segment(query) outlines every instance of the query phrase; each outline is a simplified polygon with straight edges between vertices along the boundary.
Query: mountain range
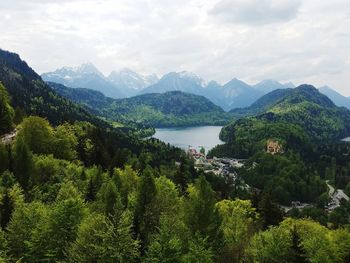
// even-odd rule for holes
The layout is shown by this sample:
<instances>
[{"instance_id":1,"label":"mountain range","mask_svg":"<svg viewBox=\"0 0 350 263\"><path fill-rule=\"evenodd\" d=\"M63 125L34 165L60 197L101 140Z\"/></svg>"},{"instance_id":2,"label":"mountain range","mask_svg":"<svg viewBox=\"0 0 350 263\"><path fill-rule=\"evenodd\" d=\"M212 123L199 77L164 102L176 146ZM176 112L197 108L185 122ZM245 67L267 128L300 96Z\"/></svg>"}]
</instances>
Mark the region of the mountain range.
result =
<instances>
[{"instance_id":1,"label":"mountain range","mask_svg":"<svg viewBox=\"0 0 350 263\"><path fill-rule=\"evenodd\" d=\"M253 155L253 154L266 148L266 142L271 139L276 140L287 149L292 149L301 152L309 142L322 142L337 141L350 135L350 111L344 107L339 107L335 105L333 101L314 87L310 85L301 85L295 88L284 89L275 90L262 97L249 107L242 109L231 110L231 113L236 116L236 120L223 128L219 137L227 144L212 149L215 156L226 155L239 156L244 157Z\"/></svg>"},{"instance_id":2,"label":"mountain range","mask_svg":"<svg viewBox=\"0 0 350 263\"><path fill-rule=\"evenodd\" d=\"M292 89L278 90L272 91L261 98L248 108L240 110L242 111L246 110L246 115L253 115L260 120L275 122L288 122L299 125L302 127L306 127L310 137L315 140L327 140L338 139L350 133L350 111L343 107L339 107L329 98L311 85L304 84ZM237 112L235 110L230 112Z\"/></svg>"},{"instance_id":3,"label":"mountain range","mask_svg":"<svg viewBox=\"0 0 350 263\"><path fill-rule=\"evenodd\" d=\"M223 85L215 81L207 82L195 74L187 71L166 73L160 80L155 74L149 75L141 75L129 69L124 69L120 71L112 71L106 78L91 62L77 67L64 67L55 71L41 74L44 81L59 83L72 88L86 88L100 91L105 95L112 98L121 98L150 93L163 93L169 91L179 91L204 96L227 111L236 108L242 108L250 105L259 98L272 90L284 88L294 87L292 83L282 84L273 80L265 80L253 86L235 78Z\"/></svg>"},{"instance_id":4,"label":"mountain range","mask_svg":"<svg viewBox=\"0 0 350 263\"><path fill-rule=\"evenodd\" d=\"M68 87L77 88L84 88L96 90L102 92L105 96L113 98L122 98L151 93L162 93L170 91L179 91L203 96L210 100L221 107L226 111L239 108L245 108L252 105L258 99L270 92L278 89L295 88L295 85L291 82L283 84L272 79L264 80L254 85L250 85L241 80L234 78L230 81L222 85L215 81L211 81L207 82L195 74L187 71L167 73L159 79L156 74L147 75L143 75L126 68L119 71L112 71L106 78L92 63L87 63L76 67L64 67L51 72L42 74L42 79L48 82L52 82L62 84ZM326 95L338 106L342 106L350 109L350 98L344 96L327 86L319 87L320 92Z\"/></svg>"},{"instance_id":5,"label":"mountain range","mask_svg":"<svg viewBox=\"0 0 350 263\"><path fill-rule=\"evenodd\" d=\"M350 109L350 97L346 97L337 92L331 88L327 86L323 86L319 88L319 91L331 99L337 106L344 107Z\"/></svg>"},{"instance_id":6,"label":"mountain range","mask_svg":"<svg viewBox=\"0 0 350 263\"><path fill-rule=\"evenodd\" d=\"M120 71L112 71L108 77L105 77L92 63L86 63L76 67L64 67L51 72L45 73L41 75L42 79L46 81L58 83L75 88L86 88L100 91L106 96L114 98L122 98L136 95L142 89L158 81L158 77L155 75L144 76L132 71L128 69L124 69Z\"/></svg>"},{"instance_id":7,"label":"mountain range","mask_svg":"<svg viewBox=\"0 0 350 263\"><path fill-rule=\"evenodd\" d=\"M59 94L75 102L85 106L91 113L105 118L111 120L122 123L127 123L132 122L154 127L163 127L209 125L220 125L227 124L230 118L229 114L225 113L223 109L213 103L205 97L180 91L167 91L163 93L149 93L128 98L119 99L115 99L104 96L101 92L93 90L81 88L70 88L60 84L49 82L49 85Z\"/></svg>"},{"instance_id":8,"label":"mountain range","mask_svg":"<svg viewBox=\"0 0 350 263\"><path fill-rule=\"evenodd\" d=\"M26 115L38 115L46 118L54 125L67 121L87 121L100 126L105 127L109 126L107 123L92 115L84 108L56 94L27 63L20 58L18 54L17 54L0 49L0 80L5 87L11 98L11 103L14 108L19 109Z\"/></svg>"}]
</instances>

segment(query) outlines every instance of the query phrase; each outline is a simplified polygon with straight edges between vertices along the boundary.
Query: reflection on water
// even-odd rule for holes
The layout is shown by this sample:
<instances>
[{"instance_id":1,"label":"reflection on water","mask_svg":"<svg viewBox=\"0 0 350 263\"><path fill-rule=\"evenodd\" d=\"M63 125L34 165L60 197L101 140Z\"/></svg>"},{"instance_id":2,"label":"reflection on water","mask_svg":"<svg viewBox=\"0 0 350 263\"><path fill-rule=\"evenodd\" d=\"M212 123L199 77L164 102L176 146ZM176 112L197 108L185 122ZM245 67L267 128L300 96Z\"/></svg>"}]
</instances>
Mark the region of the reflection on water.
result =
<instances>
[{"instance_id":1,"label":"reflection on water","mask_svg":"<svg viewBox=\"0 0 350 263\"><path fill-rule=\"evenodd\" d=\"M153 137L157 138L165 142L183 149L188 149L189 147L198 149L203 146L207 151L211 149L215 146L223 143L219 138L219 134L222 126L200 126L198 127L172 128L166 128L156 129L156 132Z\"/></svg>"}]
</instances>

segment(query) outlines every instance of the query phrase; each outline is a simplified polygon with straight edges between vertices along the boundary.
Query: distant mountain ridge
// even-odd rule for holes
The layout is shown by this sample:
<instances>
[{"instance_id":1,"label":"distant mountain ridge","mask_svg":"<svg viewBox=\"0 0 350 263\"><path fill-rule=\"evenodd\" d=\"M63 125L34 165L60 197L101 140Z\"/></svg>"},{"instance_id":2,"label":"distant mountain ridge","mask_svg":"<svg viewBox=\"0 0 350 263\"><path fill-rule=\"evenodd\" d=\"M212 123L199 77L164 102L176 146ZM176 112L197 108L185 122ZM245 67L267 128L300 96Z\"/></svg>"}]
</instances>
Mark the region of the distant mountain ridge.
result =
<instances>
[{"instance_id":1,"label":"distant mountain ridge","mask_svg":"<svg viewBox=\"0 0 350 263\"><path fill-rule=\"evenodd\" d=\"M231 113L236 116L236 120L223 127L220 134L220 139L227 143L216 147L209 153L215 156L232 156L244 158L251 156L258 152L266 151L266 145L269 140L276 141L286 150L292 149L293 151L302 152L306 149L310 150L310 144L315 143L337 142L341 139L349 136L350 132L350 110L343 107L338 107L325 95L319 92L319 90L310 85L301 85L292 89L281 89L270 92L261 98L250 107L244 109L234 110Z\"/></svg>"},{"instance_id":2,"label":"distant mountain ridge","mask_svg":"<svg viewBox=\"0 0 350 263\"><path fill-rule=\"evenodd\" d=\"M251 106L244 108L240 108L234 109L230 111L234 116L239 117L252 116L263 112L267 110L275 105L280 101L293 92L293 88L289 88L285 89L279 89L269 92L271 93L266 94L253 103Z\"/></svg>"},{"instance_id":3,"label":"distant mountain ridge","mask_svg":"<svg viewBox=\"0 0 350 263\"><path fill-rule=\"evenodd\" d=\"M185 72L172 72L165 75L155 84L141 91L141 94L154 93L161 93L174 90L182 91L204 96L227 111L236 108L241 108L249 106L259 98L268 92L269 88L268 87L269 83L273 83L273 87L272 90L278 88L287 88L293 85L290 82L285 85L275 81L264 81L254 86L248 84L239 79L235 78L223 85L221 85L215 81L211 81L208 83L195 74L183 71Z\"/></svg>"},{"instance_id":4,"label":"distant mountain ridge","mask_svg":"<svg viewBox=\"0 0 350 263\"><path fill-rule=\"evenodd\" d=\"M319 91L324 94L328 97L338 106L346 107L346 108L350 109L350 97L346 97L342 95L334 90L327 86L323 86L319 88Z\"/></svg>"},{"instance_id":5,"label":"distant mountain ridge","mask_svg":"<svg viewBox=\"0 0 350 263\"><path fill-rule=\"evenodd\" d=\"M107 96L116 98L125 97L126 95L122 90L108 81L104 76L94 65L90 63L80 65L79 67L64 67L53 72L46 73L42 74L42 78L46 81L55 82L59 83L76 88L86 88L98 90L102 92Z\"/></svg>"},{"instance_id":6,"label":"distant mountain ridge","mask_svg":"<svg viewBox=\"0 0 350 263\"><path fill-rule=\"evenodd\" d=\"M156 75L144 76L128 69L124 69L118 72L114 71L106 78L92 63L86 63L76 67L64 67L48 73L43 73L42 77L45 81L58 83L75 88L86 88L96 90L101 92L108 97L117 98L122 98L136 95L138 91L158 81L158 77Z\"/></svg>"},{"instance_id":7,"label":"distant mountain ridge","mask_svg":"<svg viewBox=\"0 0 350 263\"><path fill-rule=\"evenodd\" d=\"M71 88L55 83L48 83L56 92L69 99L85 106L93 113L102 117L115 121L124 123L130 121L156 127L170 127L187 126L210 125L222 125L228 123L230 118L229 114L225 113L223 109L213 103L205 97L193 94L186 93L179 91L171 91L163 93L150 93L122 99L114 99L106 97L100 92L92 90L79 88Z\"/></svg>"},{"instance_id":8,"label":"distant mountain ridge","mask_svg":"<svg viewBox=\"0 0 350 263\"><path fill-rule=\"evenodd\" d=\"M128 97L150 93L162 93L170 91L179 91L204 96L227 111L236 108L242 108L250 105L262 96L272 89L290 87L294 85L290 83L285 85L276 81L268 80L252 86L236 78L222 85L214 81L207 82L196 74L186 71L166 73L160 80L155 74L147 75L142 75L128 69L124 69L120 71L112 71L107 78L91 63L87 63L75 68L71 67L64 67L55 71L42 74L42 77L45 81L59 83L72 88L86 88L101 91L104 95L114 98L121 98Z\"/></svg>"},{"instance_id":9,"label":"distant mountain ridge","mask_svg":"<svg viewBox=\"0 0 350 263\"><path fill-rule=\"evenodd\" d=\"M246 107L250 105L260 97L264 94L263 93L244 82L236 78L235 78L223 85L221 90L218 95L223 97L222 103L227 106L226 108L228 109Z\"/></svg>"},{"instance_id":10,"label":"distant mountain ridge","mask_svg":"<svg viewBox=\"0 0 350 263\"><path fill-rule=\"evenodd\" d=\"M53 72L46 73L42 74L42 78L49 82L59 83L69 87L78 88L86 88L101 91L105 96L113 98L122 98L151 93L162 93L170 91L180 91L203 96L222 108L226 111L242 109L253 105L260 98L272 91L286 89L291 89L296 88L294 84L290 82L284 84L272 79L266 79L254 85L250 85L241 80L235 78L222 85L215 81L211 81L207 82L202 78L193 73L185 71L167 73L159 79L155 74L147 75L141 75L129 69L123 69L119 71L112 71L106 78L92 63L87 63L75 68L69 67L64 67ZM345 97L328 87L321 87L320 91L332 99L336 105L350 108L350 99Z\"/></svg>"},{"instance_id":11,"label":"distant mountain ridge","mask_svg":"<svg viewBox=\"0 0 350 263\"><path fill-rule=\"evenodd\" d=\"M230 111L234 114L240 114L240 117L249 116L255 116L244 118L246 119L250 118L258 122L269 123L285 123L297 125L304 129L307 134L314 140L328 140L339 139L343 136L348 136L350 133L350 111L344 108L336 106L333 101L314 87L310 85L301 85L296 88L292 89L275 90L265 95L248 108ZM231 124L223 129L224 139L228 140L231 135L227 136L230 132L224 133L232 128L235 124Z\"/></svg>"},{"instance_id":12,"label":"distant mountain ridge","mask_svg":"<svg viewBox=\"0 0 350 263\"><path fill-rule=\"evenodd\" d=\"M141 91L141 94L154 93L162 93L170 91L179 91L191 93L196 94L203 93L203 89L207 86L206 85L205 81L196 75L189 72L184 71L180 72L171 72L165 75L156 83L148 87Z\"/></svg>"},{"instance_id":13,"label":"distant mountain ridge","mask_svg":"<svg viewBox=\"0 0 350 263\"><path fill-rule=\"evenodd\" d=\"M0 49L0 80L5 87L9 94L11 99L11 103L14 108L19 108L27 115L36 115L47 118L51 124L57 125L66 121L87 121L102 127L110 127L107 123L92 115L84 108L56 94L27 63L20 58L19 55L11 52Z\"/></svg>"},{"instance_id":14,"label":"distant mountain ridge","mask_svg":"<svg viewBox=\"0 0 350 263\"><path fill-rule=\"evenodd\" d=\"M290 82L286 84L282 84L279 82L275 80L270 79L264 80L252 86L263 94L266 94L270 92L278 89L293 88L295 87L293 83Z\"/></svg>"},{"instance_id":15,"label":"distant mountain ridge","mask_svg":"<svg viewBox=\"0 0 350 263\"><path fill-rule=\"evenodd\" d=\"M107 79L118 87L125 92L128 96L132 96L136 95L143 89L158 82L159 80L156 74L148 75L141 75L129 69L125 68L120 71L112 71L110 74Z\"/></svg>"}]
</instances>

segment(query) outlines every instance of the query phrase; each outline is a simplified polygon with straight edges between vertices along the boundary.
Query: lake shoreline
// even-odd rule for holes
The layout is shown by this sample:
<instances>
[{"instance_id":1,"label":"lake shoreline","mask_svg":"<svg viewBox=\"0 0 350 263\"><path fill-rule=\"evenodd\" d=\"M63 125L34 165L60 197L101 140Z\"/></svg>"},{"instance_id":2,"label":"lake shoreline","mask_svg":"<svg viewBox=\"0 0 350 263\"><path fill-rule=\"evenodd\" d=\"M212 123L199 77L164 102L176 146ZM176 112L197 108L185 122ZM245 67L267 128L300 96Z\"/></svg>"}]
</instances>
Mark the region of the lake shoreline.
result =
<instances>
[{"instance_id":1,"label":"lake shoreline","mask_svg":"<svg viewBox=\"0 0 350 263\"><path fill-rule=\"evenodd\" d=\"M209 126L192 126L184 127L162 128L156 128L155 133L152 137L160 140L164 142L180 148L185 150L190 148L199 149L202 147L207 151L208 151L217 145L225 143L219 139L219 134L222 128L222 126L207 125Z\"/></svg>"}]
</instances>

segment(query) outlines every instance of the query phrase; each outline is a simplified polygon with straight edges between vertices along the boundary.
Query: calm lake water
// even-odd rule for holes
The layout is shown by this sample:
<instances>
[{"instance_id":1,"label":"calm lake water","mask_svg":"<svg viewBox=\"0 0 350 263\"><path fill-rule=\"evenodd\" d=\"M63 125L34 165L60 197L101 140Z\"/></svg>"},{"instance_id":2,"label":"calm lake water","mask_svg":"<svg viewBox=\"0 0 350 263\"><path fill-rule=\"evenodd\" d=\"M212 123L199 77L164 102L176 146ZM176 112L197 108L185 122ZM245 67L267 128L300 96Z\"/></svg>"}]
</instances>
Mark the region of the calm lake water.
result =
<instances>
[{"instance_id":1,"label":"calm lake water","mask_svg":"<svg viewBox=\"0 0 350 263\"><path fill-rule=\"evenodd\" d=\"M342 141L349 142L350 142L350 137L349 137L342 139Z\"/></svg>"},{"instance_id":2,"label":"calm lake water","mask_svg":"<svg viewBox=\"0 0 350 263\"><path fill-rule=\"evenodd\" d=\"M157 138L165 142L180 148L185 149L189 147L199 149L202 145L207 151L211 149L215 146L223 143L219 138L219 134L222 126L200 126L198 127L172 128L161 128L157 129L153 137Z\"/></svg>"}]
</instances>

